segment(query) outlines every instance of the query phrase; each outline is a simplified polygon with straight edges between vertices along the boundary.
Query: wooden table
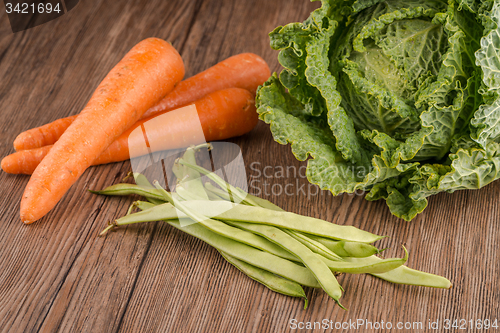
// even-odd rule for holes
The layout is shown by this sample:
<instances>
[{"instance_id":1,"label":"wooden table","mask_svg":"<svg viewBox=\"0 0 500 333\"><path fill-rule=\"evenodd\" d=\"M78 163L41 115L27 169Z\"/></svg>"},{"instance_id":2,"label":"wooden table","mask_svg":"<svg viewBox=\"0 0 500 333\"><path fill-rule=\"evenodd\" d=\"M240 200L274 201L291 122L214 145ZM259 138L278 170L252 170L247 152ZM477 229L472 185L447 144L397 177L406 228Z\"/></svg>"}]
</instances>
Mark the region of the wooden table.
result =
<instances>
[{"instance_id":1,"label":"wooden table","mask_svg":"<svg viewBox=\"0 0 500 333\"><path fill-rule=\"evenodd\" d=\"M289 147L274 143L267 125L261 123L249 134L234 140L242 149L252 190L287 210L361 228L376 233L391 236L378 245L391 247L385 255L402 255L401 244L405 244L411 254L407 266L446 276L455 284L452 291L393 285L366 275L341 276L339 280L346 291L341 301L350 311L341 310L322 290L305 289L311 305L304 311L302 300L276 294L245 276L230 265L211 247L160 222L122 228L106 237L98 237L106 222L125 213L132 199L95 196L86 191L117 183L130 171L130 162L90 168L51 213L40 222L27 226L19 220L19 201L29 177L0 174L0 332L273 332L294 331L293 322L320 322L324 319L342 323L361 319L373 322L409 323L420 322L427 328L429 321L495 319L499 316L499 205L500 181L480 190L438 195L431 198L427 210L409 224L392 216L383 202L366 202L361 195L334 196L310 186L301 174L282 176L280 168L293 167L298 170L305 165L294 158ZM182 1L134 1L82 0L75 9L58 19L26 31L13 34L2 5L0 13L0 155L13 153L12 142L21 131L79 112L103 77L135 43L153 35L168 40L180 51L190 76L232 55L243 52L254 52L265 58L273 71L278 71L277 53L270 49L267 33L279 25L302 20L320 4L299 0L220 1L212 0ZM294 196L265 194L274 184L289 185Z\"/></svg>"}]
</instances>

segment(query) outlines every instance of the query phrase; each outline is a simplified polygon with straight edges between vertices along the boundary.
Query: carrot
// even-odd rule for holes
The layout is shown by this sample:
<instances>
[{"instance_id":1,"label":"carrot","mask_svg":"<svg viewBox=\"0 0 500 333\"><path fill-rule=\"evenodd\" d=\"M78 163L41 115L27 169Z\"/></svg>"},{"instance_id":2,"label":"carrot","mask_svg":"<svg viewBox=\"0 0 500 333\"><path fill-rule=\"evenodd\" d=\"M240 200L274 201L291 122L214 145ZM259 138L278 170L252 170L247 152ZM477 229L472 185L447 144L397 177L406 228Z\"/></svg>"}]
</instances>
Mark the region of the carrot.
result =
<instances>
[{"instance_id":1,"label":"carrot","mask_svg":"<svg viewBox=\"0 0 500 333\"><path fill-rule=\"evenodd\" d=\"M8 173L15 174L24 174L31 175L53 146L49 145L38 148L19 151L7 156L2 159L1 163L1 167L3 171Z\"/></svg>"},{"instance_id":2,"label":"carrot","mask_svg":"<svg viewBox=\"0 0 500 333\"><path fill-rule=\"evenodd\" d=\"M128 147L131 157L141 156L149 152L144 150L144 135L148 141L148 147L153 151L157 151L181 148L210 141L221 140L242 135L252 130L258 122L258 117L255 107L253 95L245 89L237 88L228 88L207 95L194 103L195 108L189 105L175 111L165 112L159 116L153 116L139 122L140 130L136 124L128 139ZM108 163L114 159L101 159L100 163Z\"/></svg>"},{"instance_id":3,"label":"carrot","mask_svg":"<svg viewBox=\"0 0 500 333\"><path fill-rule=\"evenodd\" d=\"M106 149L92 164L96 165L122 161L130 158L129 149L133 151L140 151L140 146L143 145L144 137L141 130L138 136L131 137L131 133L137 133L136 130L152 119L156 119L154 123L158 125L154 131L149 128L146 133L149 144L155 147L151 151L181 148L193 144L197 144L207 141L222 140L245 134L253 129L257 123L258 119L252 94L246 90L237 88L230 88L212 93L195 102L195 105L204 136L202 139L196 131L196 124L198 120L193 112L185 112L188 107L181 108L170 112L169 118L159 121L161 115L166 114L168 111L139 121L131 128L125 132ZM15 174L31 174L53 146L49 145L43 147L17 152L5 157L1 163L1 167L4 172ZM188 132L193 132L189 140L183 140ZM130 147L129 142L135 147Z\"/></svg>"},{"instance_id":4,"label":"carrot","mask_svg":"<svg viewBox=\"0 0 500 333\"><path fill-rule=\"evenodd\" d=\"M18 135L14 141L14 147L16 151L20 151L33 148L42 147L49 144L54 144L77 117L77 115L69 117L62 118L48 124L25 131Z\"/></svg>"},{"instance_id":5,"label":"carrot","mask_svg":"<svg viewBox=\"0 0 500 333\"><path fill-rule=\"evenodd\" d=\"M226 59L204 71L179 83L177 87L165 98L159 103L147 111L144 116L147 117L159 112L166 110L170 110L190 103L200 98L209 93L219 90L233 87L245 89L253 93L254 95L259 85L263 84L270 77L270 70L266 62L260 57L251 53L243 53Z\"/></svg>"},{"instance_id":6,"label":"carrot","mask_svg":"<svg viewBox=\"0 0 500 333\"><path fill-rule=\"evenodd\" d=\"M257 87L265 82L270 77L270 71L266 62L260 57L251 53L243 53L229 58L198 74L179 83L174 90L170 93L159 103L147 111L142 117L145 118L164 111L171 110L192 103L205 95L218 90L234 87L243 88L255 94ZM48 145L54 144L65 130L77 116L73 116L60 119L46 125L23 132L14 140L14 147L16 151L36 148Z\"/></svg>"},{"instance_id":7,"label":"carrot","mask_svg":"<svg viewBox=\"0 0 500 333\"><path fill-rule=\"evenodd\" d=\"M56 143L35 170L27 185L21 201L20 215L23 222L30 223L40 219L54 207L71 186L102 152L125 131L133 125L151 107L156 104L180 82L184 74L184 66L181 58L171 44L156 38L148 38L135 45L110 72L99 85L84 109Z\"/></svg>"}]
</instances>

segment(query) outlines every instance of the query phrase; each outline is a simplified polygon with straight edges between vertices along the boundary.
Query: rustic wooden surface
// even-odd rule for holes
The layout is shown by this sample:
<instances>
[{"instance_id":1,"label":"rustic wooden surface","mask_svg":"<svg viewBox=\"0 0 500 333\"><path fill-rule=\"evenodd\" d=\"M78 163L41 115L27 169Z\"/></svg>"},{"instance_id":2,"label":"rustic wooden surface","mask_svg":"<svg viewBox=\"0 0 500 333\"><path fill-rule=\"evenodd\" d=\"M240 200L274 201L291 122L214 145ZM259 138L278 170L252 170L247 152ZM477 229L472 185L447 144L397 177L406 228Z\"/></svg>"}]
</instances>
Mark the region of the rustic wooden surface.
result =
<instances>
[{"instance_id":1,"label":"rustic wooden surface","mask_svg":"<svg viewBox=\"0 0 500 333\"><path fill-rule=\"evenodd\" d=\"M213 248L160 222L126 227L101 238L97 236L109 219L124 215L131 198L109 198L92 195L85 189L99 189L121 180L131 168L129 162L90 168L50 214L40 222L26 227L18 218L20 198L29 177L0 174L0 332L292 332L291 319L301 322L329 320L336 322L363 319L373 322L422 322L426 328L429 321L449 319L496 319L499 315L499 206L500 181L481 190L439 195L432 198L426 211L410 223L393 218L383 202L367 202L359 195L335 197L310 186L301 175L284 177L279 173L280 167L303 167L292 155L289 147L274 142L266 125L261 122L251 134L234 140L242 149L252 190L290 211L323 218L336 223L354 225L369 231L390 236L379 245L390 246L387 255L402 255L400 244L405 244L411 254L407 266L447 276L454 284L452 291L393 285L370 276L341 276L339 280L346 291L341 301L350 311L341 310L323 291L306 289L311 305L304 311L302 301L274 293L248 278L224 261ZM265 58L273 71L279 70L276 53L269 48L267 33L278 25L305 19L318 4L300 0L250 1L208 0L186 1L144 1L82 0L75 9L54 21L13 35L2 4L0 8L0 156L13 153L12 142L21 131L79 112L106 73L136 43L146 37L155 36L171 41L183 56L189 77L231 55L243 52L254 52ZM265 194L274 184L289 185L294 196ZM268 177L261 174L265 167Z\"/></svg>"}]
</instances>

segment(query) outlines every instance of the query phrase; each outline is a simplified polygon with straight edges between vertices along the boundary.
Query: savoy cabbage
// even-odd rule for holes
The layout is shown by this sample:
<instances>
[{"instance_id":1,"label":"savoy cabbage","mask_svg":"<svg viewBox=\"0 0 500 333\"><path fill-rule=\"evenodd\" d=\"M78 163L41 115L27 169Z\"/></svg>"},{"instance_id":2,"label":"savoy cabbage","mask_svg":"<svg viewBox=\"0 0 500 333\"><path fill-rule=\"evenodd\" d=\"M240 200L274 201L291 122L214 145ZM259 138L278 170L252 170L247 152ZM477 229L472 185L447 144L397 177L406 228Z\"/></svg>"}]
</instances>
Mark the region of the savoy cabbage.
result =
<instances>
[{"instance_id":1,"label":"savoy cabbage","mask_svg":"<svg viewBox=\"0 0 500 333\"><path fill-rule=\"evenodd\" d=\"M292 23L270 32L271 47L280 51L278 60L285 69L278 76L274 75L258 90L257 103L260 118L269 124L275 140L282 144L290 143L294 155L300 160L308 160L307 176L309 181L335 194L364 190L368 200L385 199L392 213L409 221L426 208L428 196L444 191L449 192L464 189L479 189L500 177L500 0L323 0L320 8L312 12L309 18L302 23Z\"/></svg>"}]
</instances>

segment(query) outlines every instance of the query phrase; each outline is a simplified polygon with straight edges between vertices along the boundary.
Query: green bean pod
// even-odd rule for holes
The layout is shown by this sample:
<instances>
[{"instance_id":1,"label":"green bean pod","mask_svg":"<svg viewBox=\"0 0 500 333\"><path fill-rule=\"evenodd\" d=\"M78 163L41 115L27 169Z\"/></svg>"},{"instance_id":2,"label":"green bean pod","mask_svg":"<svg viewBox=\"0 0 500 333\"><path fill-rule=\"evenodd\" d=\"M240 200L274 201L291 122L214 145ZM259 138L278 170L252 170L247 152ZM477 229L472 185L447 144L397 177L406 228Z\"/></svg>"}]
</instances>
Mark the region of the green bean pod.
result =
<instances>
[{"instance_id":1,"label":"green bean pod","mask_svg":"<svg viewBox=\"0 0 500 333\"><path fill-rule=\"evenodd\" d=\"M288 260L299 262L300 260L289 252L262 237L246 231L228 225L220 221L209 219L205 217L199 217L196 221L212 231L221 235L270 253ZM135 206L143 211L121 217L114 222L116 226L155 221L169 221L176 220L180 217L184 218L187 216L175 207L181 208L178 200L176 207L169 203L156 206L139 200ZM192 219L189 223L193 223Z\"/></svg>"},{"instance_id":2,"label":"green bean pod","mask_svg":"<svg viewBox=\"0 0 500 333\"><path fill-rule=\"evenodd\" d=\"M129 215L131 215L133 211L134 211L136 207L136 202L138 201L134 202L129 206L129 207L127 211L126 216Z\"/></svg>"},{"instance_id":3,"label":"green bean pod","mask_svg":"<svg viewBox=\"0 0 500 333\"><path fill-rule=\"evenodd\" d=\"M206 191L209 198L209 200L214 201L218 201L225 200L225 199L219 196L215 193L212 192L208 190Z\"/></svg>"},{"instance_id":4,"label":"green bean pod","mask_svg":"<svg viewBox=\"0 0 500 333\"><path fill-rule=\"evenodd\" d=\"M264 285L271 290L288 296L303 298L305 302L304 309L306 309L308 304L307 297L302 287L297 283L281 277L262 269L235 258L224 252L219 251L222 256L231 264L243 273L256 281Z\"/></svg>"},{"instance_id":5,"label":"green bean pod","mask_svg":"<svg viewBox=\"0 0 500 333\"><path fill-rule=\"evenodd\" d=\"M196 181L187 181L189 182L185 182L177 184L175 190L177 194L181 199L185 201L202 200L209 200L209 198L206 192L204 190L201 194L198 190L195 193L193 190L193 186L191 186L195 184L188 184Z\"/></svg>"},{"instance_id":6,"label":"green bean pod","mask_svg":"<svg viewBox=\"0 0 500 333\"><path fill-rule=\"evenodd\" d=\"M235 197L239 199L240 203L249 205L254 206L259 206L247 193L240 189L233 186L225 181L216 174L206 169L195 164L189 163L187 161L180 159L179 163L196 171L205 175L214 182L222 188L227 188L229 193L230 198L232 196L234 201Z\"/></svg>"},{"instance_id":7,"label":"green bean pod","mask_svg":"<svg viewBox=\"0 0 500 333\"><path fill-rule=\"evenodd\" d=\"M139 212L124 216L115 220L115 225L125 225L139 223L143 222L162 221L166 221L175 220L179 218L177 210L171 204L167 202L160 205L153 206L149 208L143 210ZM145 205L142 201L140 205Z\"/></svg>"},{"instance_id":8,"label":"green bean pod","mask_svg":"<svg viewBox=\"0 0 500 333\"><path fill-rule=\"evenodd\" d=\"M153 208L153 207L158 206L155 204L150 202L140 201L136 201L134 202L135 208L136 208L142 211Z\"/></svg>"},{"instance_id":9,"label":"green bean pod","mask_svg":"<svg viewBox=\"0 0 500 333\"><path fill-rule=\"evenodd\" d=\"M247 198L249 198L260 207L278 211L283 211L283 209L267 200L254 196L250 194L247 194ZM209 192L210 192L214 194L225 200L230 201L230 197L228 192L222 189L220 189L216 187L209 182L205 182L205 189ZM238 188L237 188L238 190L242 191L244 191Z\"/></svg>"},{"instance_id":10,"label":"green bean pod","mask_svg":"<svg viewBox=\"0 0 500 333\"><path fill-rule=\"evenodd\" d=\"M202 147L200 146L194 147L194 146L187 149L183 155L183 157L177 160L174 164L173 171L177 178L178 182L178 186L180 185L183 192L178 194L184 198L188 198L184 200L194 200L196 199L207 200L209 199L201 180L201 176L199 172L191 168L181 165L180 161L184 161L191 164L196 164L195 152ZM180 192L179 191L176 186L176 192Z\"/></svg>"},{"instance_id":11,"label":"green bean pod","mask_svg":"<svg viewBox=\"0 0 500 333\"><path fill-rule=\"evenodd\" d=\"M283 231L300 242L314 252L319 254L323 256L328 259L335 261L342 261L343 259L338 255L330 250L322 244L313 240L305 235L295 231L291 230L284 229Z\"/></svg>"},{"instance_id":12,"label":"green bean pod","mask_svg":"<svg viewBox=\"0 0 500 333\"><path fill-rule=\"evenodd\" d=\"M335 253L342 257L347 257L362 258L369 257L376 254L380 253L379 249L372 245L364 243L359 242L341 241L337 241L313 235L307 235L312 239L322 244Z\"/></svg>"},{"instance_id":13,"label":"green bean pod","mask_svg":"<svg viewBox=\"0 0 500 333\"><path fill-rule=\"evenodd\" d=\"M452 283L447 279L441 276L436 275L412 269L405 266L400 267L395 269L384 273L369 273L372 275L392 283L399 284L422 286L428 287L448 289L452 288ZM349 261L355 262L361 259L354 258L350 258ZM373 255L374 260L380 261L381 259Z\"/></svg>"},{"instance_id":14,"label":"green bean pod","mask_svg":"<svg viewBox=\"0 0 500 333\"><path fill-rule=\"evenodd\" d=\"M205 188L207 192L216 195L221 199L217 199L219 200L223 200L231 202L235 202L235 199L233 195L229 189L229 185L227 182L227 187L223 189L220 189L216 187L209 182L205 182ZM240 202L240 204L249 205L253 205L251 204L245 200L244 200ZM241 189L236 187L237 191L242 191ZM249 196L247 193L247 197Z\"/></svg>"},{"instance_id":15,"label":"green bean pod","mask_svg":"<svg viewBox=\"0 0 500 333\"><path fill-rule=\"evenodd\" d=\"M230 195L230 192L226 190L220 189L214 186L213 184L209 182L205 182L205 190L208 192L212 193L217 196L222 200L233 202L233 201Z\"/></svg>"},{"instance_id":16,"label":"green bean pod","mask_svg":"<svg viewBox=\"0 0 500 333\"><path fill-rule=\"evenodd\" d=\"M146 176L140 173L134 172L132 175L136 184L142 187L154 189L153 185L150 183Z\"/></svg>"},{"instance_id":17,"label":"green bean pod","mask_svg":"<svg viewBox=\"0 0 500 333\"><path fill-rule=\"evenodd\" d=\"M405 252L404 258L395 258L381 259L377 257L359 258L352 262L350 258L346 258L346 261L333 261L319 255L323 261L332 271L340 273L359 274L376 274L385 273L397 269L406 263L408 256L407 249L403 247Z\"/></svg>"},{"instance_id":18,"label":"green bean pod","mask_svg":"<svg viewBox=\"0 0 500 333\"><path fill-rule=\"evenodd\" d=\"M341 226L325 221L292 213L271 210L259 207L236 204L225 201L211 201L196 200L192 201L186 201L182 203L188 210L197 212L202 216L212 216L216 219L227 221L233 221L271 225L310 234L341 240L351 240L370 243L382 238L381 237L350 226ZM158 208L154 211L155 215L153 220L168 220L186 216L180 214L174 217L173 212L169 209ZM127 218L134 218L135 214L131 214ZM141 220L136 220L130 223L136 223L141 222ZM151 221L148 216L148 220L142 220L142 222ZM219 212L222 210L227 210L222 213ZM122 224L128 224L122 220Z\"/></svg>"},{"instance_id":19,"label":"green bean pod","mask_svg":"<svg viewBox=\"0 0 500 333\"><path fill-rule=\"evenodd\" d=\"M97 191L90 190L88 191L94 194L113 196L120 196L133 195L133 194L142 196L148 198L159 200L162 202L166 202L163 198L155 188L149 188L134 184L124 183L112 185L103 190Z\"/></svg>"},{"instance_id":20,"label":"green bean pod","mask_svg":"<svg viewBox=\"0 0 500 333\"><path fill-rule=\"evenodd\" d=\"M267 200L248 194L248 196L251 200L251 201L256 203L259 206L270 210L279 211L284 211L282 208L274 204Z\"/></svg>"},{"instance_id":21,"label":"green bean pod","mask_svg":"<svg viewBox=\"0 0 500 333\"><path fill-rule=\"evenodd\" d=\"M130 172L129 174L133 177L137 185L147 189L154 189L153 185L150 183L146 176L140 173L138 173ZM150 197L146 197L147 200L152 203L158 205L163 203L166 202L160 199ZM123 180L126 180L129 176L128 174L127 177Z\"/></svg>"},{"instance_id":22,"label":"green bean pod","mask_svg":"<svg viewBox=\"0 0 500 333\"><path fill-rule=\"evenodd\" d=\"M164 203L166 202L158 199L147 197L146 198L148 201L149 202L155 205L165 204Z\"/></svg>"},{"instance_id":23,"label":"green bean pod","mask_svg":"<svg viewBox=\"0 0 500 333\"><path fill-rule=\"evenodd\" d=\"M406 262L408 253L404 250L406 254L404 258L381 259L374 256L366 258L355 260L351 258L346 259L348 262L340 262L321 258L330 269L335 272L356 274L367 273L371 274L388 272L397 268ZM234 240L243 242L247 244L289 260L295 261L299 261L299 259L281 248L261 237L252 233L248 234L240 234L235 228L223 233L231 235ZM151 203L137 200L134 204L135 207L146 211L152 209L159 209ZM175 213L176 209L170 204L162 205L171 211L171 220L175 220ZM116 221L116 225L130 224L130 220L123 224L123 221L130 219L126 216ZM150 221L155 221L159 219L153 217ZM143 215L138 212L133 215ZM140 222L146 222L142 217Z\"/></svg>"},{"instance_id":24,"label":"green bean pod","mask_svg":"<svg viewBox=\"0 0 500 333\"><path fill-rule=\"evenodd\" d=\"M298 264L239 242L220 235L211 231L198 223L181 226L180 222L176 220L167 222L176 228L197 238L205 242L215 248L249 264L258 267L305 286L316 288L321 287L314 276L309 269Z\"/></svg>"},{"instance_id":25,"label":"green bean pod","mask_svg":"<svg viewBox=\"0 0 500 333\"><path fill-rule=\"evenodd\" d=\"M168 192L161 188L158 183L155 183L160 192L164 197L167 200L173 205L175 205L175 209L183 213L194 221L201 224L212 231L221 235L257 248L289 260L299 261L295 256L285 249L282 248L269 241L264 238L242 229L231 226L223 222L209 218L199 213L194 209L189 209L182 203L176 199Z\"/></svg>"},{"instance_id":26,"label":"green bean pod","mask_svg":"<svg viewBox=\"0 0 500 333\"><path fill-rule=\"evenodd\" d=\"M163 220L178 229L200 239L218 250L225 259L251 278L265 285L272 290L286 295L304 298L307 307L307 299L301 285L322 289L338 303L343 291L333 273L370 274L393 283L416 285L439 288L451 288L451 282L443 277L414 270L404 266L409 255L404 247L405 257L382 259L376 256L380 251L370 244L383 237L349 226L336 225L323 220L287 212L267 200L253 196L228 183L216 174L196 165L195 152L201 147L210 147L210 143L196 147L190 147L174 164L173 171L177 179L176 192L169 193L155 181L154 188L144 175L139 173L133 174L137 184L117 184L100 191L90 191L94 193L108 195L125 195L134 194L144 196L150 202L136 201L129 209L127 215L108 225L101 235L117 225ZM217 184L220 188L208 183L203 184L201 180L202 173ZM132 213L136 208L142 211Z\"/></svg>"},{"instance_id":27,"label":"green bean pod","mask_svg":"<svg viewBox=\"0 0 500 333\"><path fill-rule=\"evenodd\" d=\"M324 291L340 305L339 300L342 295L342 289L334 275L325 262L321 260L320 256L311 251L310 249L280 229L272 226L258 224L235 222L231 222L231 224L243 229L247 230L260 235L277 244L290 252L300 259L305 266L308 267L319 283Z\"/></svg>"},{"instance_id":28,"label":"green bean pod","mask_svg":"<svg viewBox=\"0 0 500 333\"><path fill-rule=\"evenodd\" d=\"M260 207L236 204L226 201L189 201L182 203L190 209L196 211L205 216L212 216L216 219L231 221L237 221L270 225L282 228L299 231L303 233L315 235L338 240L354 241L366 243L371 243L384 238L351 226L347 226L337 225L320 219L304 216L288 212L271 210Z\"/></svg>"}]
</instances>

